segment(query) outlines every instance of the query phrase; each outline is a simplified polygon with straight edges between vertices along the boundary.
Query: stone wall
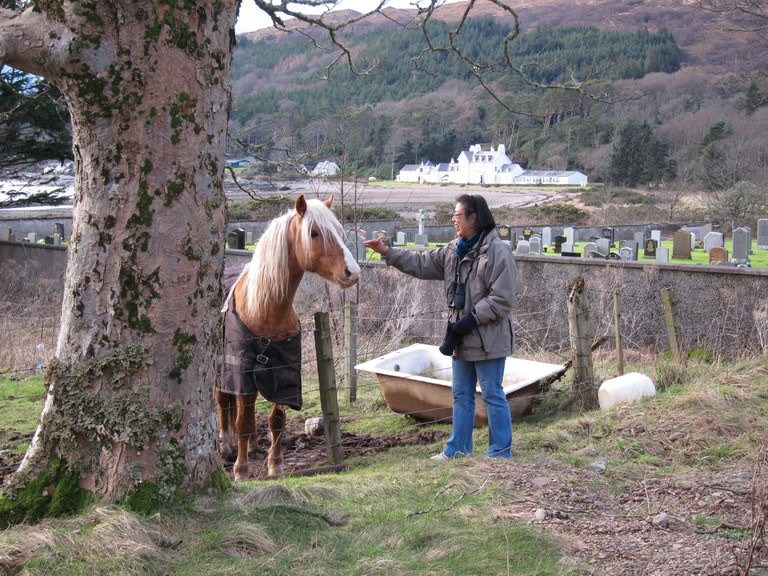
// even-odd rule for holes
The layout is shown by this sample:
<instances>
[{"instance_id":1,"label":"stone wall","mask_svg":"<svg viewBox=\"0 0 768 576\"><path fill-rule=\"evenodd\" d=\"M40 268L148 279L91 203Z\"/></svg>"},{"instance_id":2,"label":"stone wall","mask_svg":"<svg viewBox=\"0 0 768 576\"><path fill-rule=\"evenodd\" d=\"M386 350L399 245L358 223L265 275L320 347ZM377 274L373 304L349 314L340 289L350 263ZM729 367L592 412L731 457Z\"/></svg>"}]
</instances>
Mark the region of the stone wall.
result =
<instances>
[{"instance_id":1,"label":"stone wall","mask_svg":"<svg viewBox=\"0 0 768 576\"><path fill-rule=\"evenodd\" d=\"M567 351L569 347L567 312L568 286L577 277L585 278L594 338L606 336L613 347L615 290L620 291L621 331L625 348L662 353L669 348L661 289L669 289L676 300L682 346L686 350L705 349L728 358L768 352L768 270L758 269L525 255L516 257L518 284L515 314L518 349L522 351L544 349ZM392 340L387 346L394 348L411 341L439 343L445 327L445 297L442 282L415 280L377 262L364 264L361 284L347 293L349 298L358 301L361 336L372 330ZM0 242L0 273L22 275L28 282L63 281L66 264L66 249L48 246ZM312 315L310 308L335 307L337 300L332 291L326 292L322 282L312 276L306 276L297 299L297 307ZM228 266L243 265L250 260L252 252L227 249L226 260Z\"/></svg>"}]
</instances>

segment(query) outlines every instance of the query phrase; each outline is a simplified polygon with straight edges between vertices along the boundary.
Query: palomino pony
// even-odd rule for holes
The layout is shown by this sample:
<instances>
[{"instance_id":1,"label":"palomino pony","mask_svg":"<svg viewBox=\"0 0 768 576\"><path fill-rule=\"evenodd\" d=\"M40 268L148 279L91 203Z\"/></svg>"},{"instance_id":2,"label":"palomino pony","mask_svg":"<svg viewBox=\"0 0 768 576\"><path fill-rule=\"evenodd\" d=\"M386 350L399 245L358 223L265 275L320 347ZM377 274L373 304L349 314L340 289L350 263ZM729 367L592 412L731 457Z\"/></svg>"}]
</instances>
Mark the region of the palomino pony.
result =
<instances>
[{"instance_id":1,"label":"palomino pony","mask_svg":"<svg viewBox=\"0 0 768 576\"><path fill-rule=\"evenodd\" d=\"M227 299L224 309L225 314L224 357L221 380L217 390L220 448L222 458L231 459L234 439L237 445L237 456L234 468L234 480L247 479L249 443L255 436L255 402L259 392L272 403L268 424L271 447L267 458L269 475L283 473L281 434L286 420L285 407L301 409L301 337L300 324L292 303L305 272L315 273L342 290L358 283L360 268L343 241L343 229L331 210L333 195L326 201L308 200L302 195L295 201L295 209L272 221L260 239L251 262L241 270L225 269L225 287ZM233 283L230 289L228 275Z\"/></svg>"}]
</instances>

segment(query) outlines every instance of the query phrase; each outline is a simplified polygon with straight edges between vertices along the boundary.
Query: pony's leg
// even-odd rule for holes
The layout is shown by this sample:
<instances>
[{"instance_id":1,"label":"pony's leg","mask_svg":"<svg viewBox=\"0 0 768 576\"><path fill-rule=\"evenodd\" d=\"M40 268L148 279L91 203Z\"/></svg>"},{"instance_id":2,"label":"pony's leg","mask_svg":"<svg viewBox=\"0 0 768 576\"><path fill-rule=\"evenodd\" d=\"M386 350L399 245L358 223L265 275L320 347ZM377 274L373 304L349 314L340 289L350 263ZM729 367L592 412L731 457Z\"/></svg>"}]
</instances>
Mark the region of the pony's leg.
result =
<instances>
[{"instance_id":1,"label":"pony's leg","mask_svg":"<svg viewBox=\"0 0 768 576\"><path fill-rule=\"evenodd\" d=\"M216 389L217 406L217 410L219 429L219 449L222 459L227 460L231 459L234 453L232 445L233 428L235 420L235 396L222 392Z\"/></svg>"},{"instance_id":2,"label":"pony's leg","mask_svg":"<svg viewBox=\"0 0 768 576\"><path fill-rule=\"evenodd\" d=\"M256 394L236 396L237 412L235 425L237 438L237 458L233 469L235 481L248 479L248 460L249 444L255 436L255 408Z\"/></svg>"},{"instance_id":3,"label":"pony's leg","mask_svg":"<svg viewBox=\"0 0 768 576\"><path fill-rule=\"evenodd\" d=\"M268 456L268 471L269 475L277 475L283 473L282 435L286 419L284 406L277 404L273 404L268 421L271 446Z\"/></svg>"}]
</instances>

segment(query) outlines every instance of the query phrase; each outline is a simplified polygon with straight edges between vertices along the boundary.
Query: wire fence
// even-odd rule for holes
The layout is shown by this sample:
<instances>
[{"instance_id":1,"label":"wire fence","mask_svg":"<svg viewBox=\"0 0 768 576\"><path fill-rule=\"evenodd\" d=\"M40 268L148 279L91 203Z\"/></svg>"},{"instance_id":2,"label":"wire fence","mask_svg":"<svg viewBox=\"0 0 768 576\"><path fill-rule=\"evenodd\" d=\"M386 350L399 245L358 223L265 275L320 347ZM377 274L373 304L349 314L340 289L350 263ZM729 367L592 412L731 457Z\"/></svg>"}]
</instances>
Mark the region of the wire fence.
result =
<instances>
[{"instance_id":1,"label":"wire fence","mask_svg":"<svg viewBox=\"0 0 768 576\"><path fill-rule=\"evenodd\" d=\"M304 335L314 333L314 312L321 308L329 313L339 398L349 397L352 384L358 402L345 406L341 419L342 429L381 429L378 433L342 438L341 449L363 441L382 441L404 431L419 430L434 423L418 419L394 422L391 413L381 409L385 404L379 379L371 374L359 373L354 384L344 378L346 366L376 357L416 342L439 345L444 334L447 319L441 283L408 279L394 270L382 269L362 288L345 296L356 296L357 310L355 321L356 350L346 350L344 335L344 301L342 295L311 281L303 284L296 301ZM629 361L648 362L669 351L669 334L658 282L649 277L639 291L636 284L606 273L603 278L589 279L586 288L593 339L606 341L595 353L612 369L617 321L620 325L620 337ZM0 301L0 326L5 344L0 350L0 380L22 379L41 371L54 353L60 329L61 305L61 286L52 282L27 286L8 277L3 280L5 299ZM768 308L764 302L746 311L740 299L722 290L714 297L697 298L688 294L678 322L684 351L705 351L715 359L727 360L764 354L768 346ZM563 364L571 357L571 336L568 331L566 278L533 288L522 285L514 312L516 355ZM317 398L316 352L311 338L304 337L301 364L306 397ZM561 396L572 388L566 385L531 392L530 399L538 403ZM42 398L43 393L9 398L0 390L3 403ZM316 402L302 411L302 418L322 415ZM259 412L268 410L268 401L258 398L256 408ZM617 294L622 295L622 305L618 316L614 308ZM441 377L450 382L449 367ZM451 406L435 406L436 413ZM696 311L693 320L687 311ZM371 420L382 422L371 427Z\"/></svg>"}]
</instances>

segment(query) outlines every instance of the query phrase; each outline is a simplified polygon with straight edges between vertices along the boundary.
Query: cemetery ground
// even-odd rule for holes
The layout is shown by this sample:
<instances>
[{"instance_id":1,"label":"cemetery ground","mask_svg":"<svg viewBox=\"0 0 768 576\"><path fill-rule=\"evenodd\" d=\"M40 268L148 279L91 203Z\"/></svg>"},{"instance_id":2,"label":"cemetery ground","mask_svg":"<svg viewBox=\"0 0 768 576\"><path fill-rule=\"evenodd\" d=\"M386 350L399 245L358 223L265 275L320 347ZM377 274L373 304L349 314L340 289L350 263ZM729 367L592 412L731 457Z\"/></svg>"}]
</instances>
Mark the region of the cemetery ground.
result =
<instances>
[{"instance_id":1,"label":"cemetery ground","mask_svg":"<svg viewBox=\"0 0 768 576\"><path fill-rule=\"evenodd\" d=\"M655 397L606 411L564 402L571 387L568 374L537 404L532 415L515 420L513 458L507 462L482 458L488 429L476 430L476 457L437 463L428 458L442 448L451 428L446 424L422 424L387 410L375 382L360 381L354 404L340 395L345 460L343 470L303 476L300 470L327 465L322 439L304 434L304 419L320 413L318 397L309 392L302 413L290 412L287 455L295 474L281 479L264 479L258 453L252 479L219 493L196 494L159 509L141 512L96 504L79 515L10 527L0 534L0 565L3 574L114 575L207 574L466 575L768 575L768 549L765 540L768 517L768 364L764 356L724 365L691 360L680 366L665 358L637 355L625 370L649 374L660 390ZM6 474L19 461L31 437L44 398L41 375L4 375L0 383L0 464ZM598 351L594 362L601 379L616 375L611 353ZM314 382L307 380L305 390L315 389Z\"/></svg>"}]
</instances>

